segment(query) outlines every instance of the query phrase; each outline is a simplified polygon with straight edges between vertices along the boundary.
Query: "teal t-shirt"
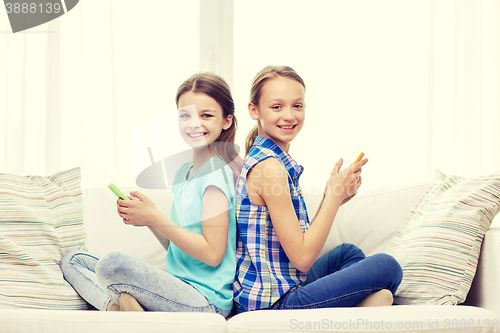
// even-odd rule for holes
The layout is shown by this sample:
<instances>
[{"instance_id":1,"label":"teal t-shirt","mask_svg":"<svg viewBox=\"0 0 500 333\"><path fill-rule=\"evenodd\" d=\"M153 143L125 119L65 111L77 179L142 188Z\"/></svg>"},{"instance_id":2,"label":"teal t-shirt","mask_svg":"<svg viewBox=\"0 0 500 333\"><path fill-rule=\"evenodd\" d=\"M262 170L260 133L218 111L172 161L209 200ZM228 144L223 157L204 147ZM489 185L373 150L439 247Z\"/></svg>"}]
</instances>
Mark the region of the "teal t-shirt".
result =
<instances>
[{"instance_id":1,"label":"teal t-shirt","mask_svg":"<svg viewBox=\"0 0 500 333\"><path fill-rule=\"evenodd\" d=\"M193 165L192 161L184 164L177 172L171 189L174 197L171 215L171 220L185 229L198 234L202 234L202 205L203 195L208 186L214 186L220 189L228 199L228 238L225 256L217 267L212 267L188 255L182 251L171 242L167 254L167 272L192 285L218 308L225 310L231 310L233 306L233 298L232 283L234 282L236 266L236 223L234 197L233 173L231 168L218 156L214 156L208 161L187 181L188 174Z\"/></svg>"}]
</instances>

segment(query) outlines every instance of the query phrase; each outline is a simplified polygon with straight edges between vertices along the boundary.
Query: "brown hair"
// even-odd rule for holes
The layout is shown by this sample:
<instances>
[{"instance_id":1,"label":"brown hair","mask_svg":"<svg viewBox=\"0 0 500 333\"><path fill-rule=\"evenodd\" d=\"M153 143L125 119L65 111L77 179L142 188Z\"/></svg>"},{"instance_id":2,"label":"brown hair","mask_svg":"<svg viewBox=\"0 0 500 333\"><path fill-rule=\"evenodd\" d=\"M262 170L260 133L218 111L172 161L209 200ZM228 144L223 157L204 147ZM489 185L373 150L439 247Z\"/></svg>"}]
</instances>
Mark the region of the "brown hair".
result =
<instances>
[{"instance_id":1,"label":"brown hair","mask_svg":"<svg viewBox=\"0 0 500 333\"><path fill-rule=\"evenodd\" d=\"M256 106L258 105L261 96L261 92L265 82L272 78L283 77L292 79L298 82L305 88L305 84L301 77L291 67L285 66L266 66L256 75L252 83L250 97L250 102ZM246 140L245 151L245 156L247 155L252 146L256 136L258 135L259 125L257 124L252 129L247 136Z\"/></svg>"},{"instance_id":2,"label":"brown hair","mask_svg":"<svg viewBox=\"0 0 500 333\"><path fill-rule=\"evenodd\" d=\"M176 98L176 103L177 107L181 95L190 91L197 93L203 93L211 97L222 107L223 113L223 117L227 119L227 116L232 115L232 125L227 129L223 130L215 142L223 142L229 144L215 144L214 149L216 154L221 156L224 161L233 168L234 180L237 180L243 163L236 150L234 144L237 125L237 120L235 114L235 107L229 86L223 78L213 73L207 72L193 75L183 82L177 91Z\"/></svg>"}]
</instances>

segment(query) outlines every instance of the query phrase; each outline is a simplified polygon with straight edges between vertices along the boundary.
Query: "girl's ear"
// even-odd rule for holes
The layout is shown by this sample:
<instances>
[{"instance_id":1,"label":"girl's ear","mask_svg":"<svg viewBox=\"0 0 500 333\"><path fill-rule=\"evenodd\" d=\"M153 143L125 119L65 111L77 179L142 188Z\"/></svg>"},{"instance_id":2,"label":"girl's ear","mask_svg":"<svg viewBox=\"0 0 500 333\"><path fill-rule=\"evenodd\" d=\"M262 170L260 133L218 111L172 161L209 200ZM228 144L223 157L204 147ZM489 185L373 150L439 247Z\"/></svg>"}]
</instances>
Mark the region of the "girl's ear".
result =
<instances>
[{"instance_id":1,"label":"girl's ear","mask_svg":"<svg viewBox=\"0 0 500 333\"><path fill-rule=\"evenodd\" d=\"M226 130L230 128L233 122L233 115L228 115L226 118L225 123L224 123L222 128L224 129L222 130Z\"/></svg>"},{"instance_id":2,"label":"girl's ear","mask_svg":"<svg viewBox=\"0 0 500 333\"><path fill-rule=\"evenodd\" d=\"M251 102L248 105L249 114L253 120L259 120L258 111L256 106Z\"/></svg>"}]
</instances>

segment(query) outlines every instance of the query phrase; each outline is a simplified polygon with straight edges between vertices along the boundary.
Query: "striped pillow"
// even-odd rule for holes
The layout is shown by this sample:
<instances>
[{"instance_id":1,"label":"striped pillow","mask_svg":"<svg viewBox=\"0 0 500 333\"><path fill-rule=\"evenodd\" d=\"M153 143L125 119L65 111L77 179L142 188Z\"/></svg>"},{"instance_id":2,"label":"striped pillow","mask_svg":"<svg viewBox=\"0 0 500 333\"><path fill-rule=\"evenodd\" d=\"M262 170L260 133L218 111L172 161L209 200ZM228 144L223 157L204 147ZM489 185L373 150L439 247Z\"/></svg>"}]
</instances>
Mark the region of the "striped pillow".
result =
<instances>
[{"instance_id":1,"label":"striped pillow","mask_svg":"<svg viewBox=\"0 0 500 333\"><path fill-rule=\"evenodd\" d=\"M9 174L0 174L0 308L11 308L15 307L55 309L87 309L86 304L64 279L60 269L60 262L64 254L72 250L84 250L85 233L83 224L82 197L80 182L80 168L75 168L46 177L34 176L20 176Z\"/></svg>"},{"instance_id":2,"label":"striped pillow","mask_svg":"<svg viewBox=\"0 0 500 333\"><path fill-rule=\"evenodd\" d=\"M395 304L425 304L454 305L464 302L475 274L482 242L494 216L500 211L500 172L471 179L454 176L447 176L436 170L437 179L417 203L388 246L386 252L396 258L403 270L403 280L394 297Z\"/></svg>"}]
</instances>

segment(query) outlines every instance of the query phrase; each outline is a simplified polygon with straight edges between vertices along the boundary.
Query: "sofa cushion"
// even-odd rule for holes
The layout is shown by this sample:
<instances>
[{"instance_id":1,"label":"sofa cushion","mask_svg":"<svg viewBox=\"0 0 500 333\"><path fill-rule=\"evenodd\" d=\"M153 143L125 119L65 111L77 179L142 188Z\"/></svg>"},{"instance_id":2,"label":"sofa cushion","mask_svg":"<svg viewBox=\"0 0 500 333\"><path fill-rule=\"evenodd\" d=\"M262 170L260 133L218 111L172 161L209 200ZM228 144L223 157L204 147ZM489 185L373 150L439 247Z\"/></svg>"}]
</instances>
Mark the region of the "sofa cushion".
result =
<instances>
[{"instance_id":1,"label":"sofa cushion","mask_svg":"<svg viewBox=\"0 0 500 333\"><path fill-rule=\"evenodd\" d=\"M63 278L59 265L63 255L70 251L84 249L85 235L82 216L82 194L80 184L80 168L74 168L45 177L39 176L20 176L9 174L0 174L0 308L18 307L60 309L86 309L87 305Z\"/></svg>"},{"instance_id":2,"label":"sofa cushion","mask_svg":"<svg viewBox=\"0 0 500 333\"><path fill-rule=\"evenodd\" d=\"M393 255L403 267L403 280L395 295L395 304L458 304L465 300L475 274L482 242L494 216L498 213L500 206L500 172L470 179L465 179L458 176L447 176L437 171L437 179L420 199L386 249L386 253Z\"/></svg>"}]
</instances>

